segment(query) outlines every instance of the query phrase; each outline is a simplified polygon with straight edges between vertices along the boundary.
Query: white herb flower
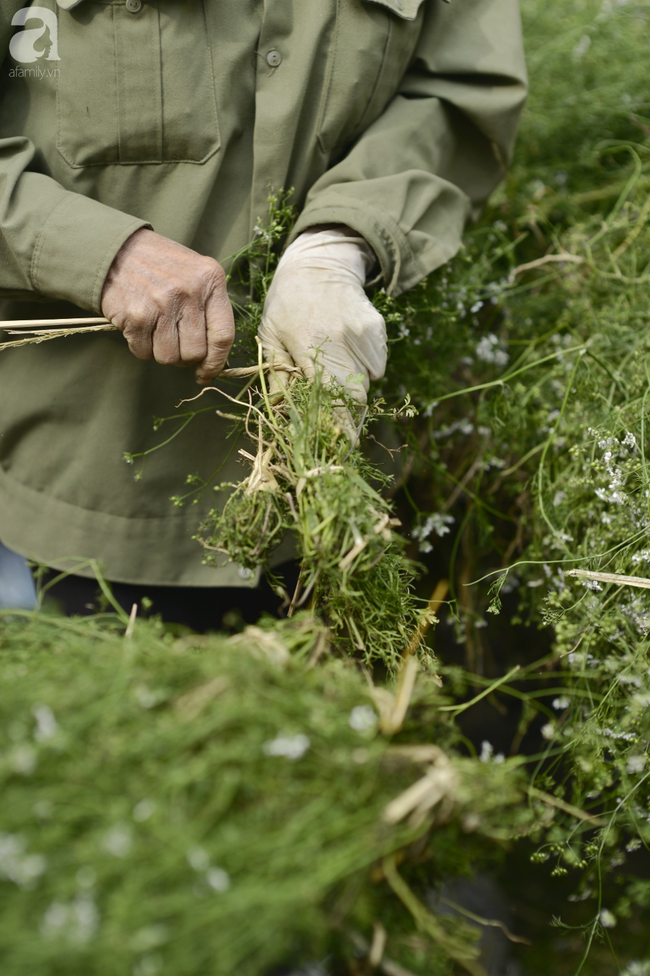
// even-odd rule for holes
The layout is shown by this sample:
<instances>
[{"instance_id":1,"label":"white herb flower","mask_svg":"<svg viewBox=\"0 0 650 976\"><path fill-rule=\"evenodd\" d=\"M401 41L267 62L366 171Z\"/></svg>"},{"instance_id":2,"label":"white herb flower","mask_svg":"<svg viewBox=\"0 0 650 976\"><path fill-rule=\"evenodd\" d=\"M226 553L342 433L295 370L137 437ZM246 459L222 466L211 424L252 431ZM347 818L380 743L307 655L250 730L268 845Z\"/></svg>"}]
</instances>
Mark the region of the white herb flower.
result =
<instances>
[{"instance_id":1,"label":"white herb flower","mask_svg":"<svg viewBox=\"0 0 650 976\"><path fill-rule=\"evenodd\" d=\"M563 710L567 708L570 704L570 700L567 696L563 696L554 699L552 703L552 707L556 710Z\"/></svg>"},{"instance_id":2,"label":"white herb flower","mask_svg":"<svg viewBox=\"0 0 650 976\"><path fill-rule=\"evenodd\" d=\"M477 358L485 362L501 366L505 366L508 362L510 357L507 352L499 347L499 340L497 336L491 333L482 337L477 345L475 352Z\"/></svg>"},{"instance_id":3,"label":"white herb flower","mask_svg":"<svg viewBox=\"0 0 650 976\"><path fill-rule=\"evenodd\" d=\"M631 560L633 564L637 565L641 563L646 563L650 558L650 550L644 549L632 555Z\"/></svg>"},{"instance_id":4,"label":"white herb flower","mask_svg":"<svg viewBox=\"0 0 650 976\"><path fill-rule=\"evenodd\" d=\"M647 757L642 754L634 754L629 756L626 763L626 769L629 774L637 774L643 771L647 762Z\"/></svg>"},{"instance_id":5,"label":"white herb flower","mask_svg":"<svg viewBox=\"0 0 650 976\"><path fill-rule=\"evenodd\" d=\"M481 752L479 758L481 762L486 763L501 764L505 761L505 757L502 753L494 754L494 747L489 741L484 740L481 745Z\"/></svg>"},{"instance_id":6,"label":"white herb flower","mask_svg":"<svg viewBox=\"0 0 650 976\"><path fill-rule=\"evenodd\" d=\"M102 845L105 850L114 857L121 858L127 857L132 848L133 843L131 830L127 825L117 824L106 833L103 840Z\"/></svg>"},{"instance_id":7,"label":"white herb flower","mask_svg":"<svg viewBox=\"0 0 650 976\"><path fill-rule=\"evenodd\" d=\"M572 53L573 60L581 60L588 51L591 46L591 37L587 34L583 34L573 48Z\"/></svg>"},{"instance_id":8,"label":"white herb flower","mask_svg":"<svg viewBox=\"0 0 650 976\"><path fill-rule=\"evenodd\" d=\"M462 418L433 433L433 439L438 440L446 438L457 432L467 436L474 432L474 426L469 418Z\"/></svg>"},{"instance_id":9,"label":"white herb flower","mask_svg":"<svg viewBox=\"0 0 650 976\"><path fill-rule=\"evenodd\" d=\"M97 930L99 923L99 912L92 896L84 893L77 896L71 904L72 908L72 916L74 928L71 934L73 942L84 943L89 942Z\"/></svg>"},{"instance_id":10,"label":"white herb flower","mask_svg":"<svg viewBox=\"0 0 650 976\"><path fill-rule=\"evenodd\" d=\"M617 925L617 920L613 913L607 908L602 908L599 914L599 920L601 924L604 928L613 928Z\"/></svg>"},{"instance_id":11,"label":"white herb flower","mask_svg":"<svg viewBox=\"0 0 650 976\"><path fill-rule=\"evenodd\" d=\"M229 874L221 868L217 867L213 867L206 873L206 879L208 884L215 892L222 893L228 891L231 886L231 880Z\"/></svg>"},{"instance_id":12,"label":"white herb flower","mask_svg":"<svg viewBox=\"0 0 650 976\"><path fill-rule=\"evenodd\" d=\"M650 961L631 961L622 972L620 976L650 976Z\"/></svg>"},{"instance_id":13,"label":"white herb flower","mask_svg":"<svg viewBox=\"0 0 650 976\"><path fill-rule=\"evenodd\" d=\"M37 704L32 707L32 713L36 721L37 727L33 737L38 741L43 742L52 739L56 734L58 730L58 724L51 708L45 704Z\"/></svg>"},{"instance_id":14,"label":"white herb flower","mask_svg":"<svg viewBox=\"0 0 650 976\"><path fill-rule=\"evenodd\" d=\"M137 822L144 822L152 816L156 809L156 804L154 801L147 799L143 799L134 806L132 813L133 819Z\"/></svg>"},{"instance_id":15,"label":"white herb flower","mask_svg":"<svg viewBox=\"0 0 650 976\"><path fill-rule=\"evenodd\" d=\"M595 580L586 579L582 581L582 585L587 588L593 591L602 591L602 586L599 582Z\"/></svg>"},{"instance_id":16,"label":"white herb flower","mask_svg":"<svg viewBox=\"0 0 650 976\"><path fill-rule=\"evenodd\" d=\"M293 761L299 760L307 752L310 747L310 739L305 735L301 733L294 735L282 734L277 736L275 739L266 741L262 746L265 755L283 757Z\"/></svg>"},{"instance_id":17,"label":"white herb flower","mask_svg":"<svg viewBox=\"0 0 650 976\"><path fill-rule=\"evenodd\" d=\"M433 546L428 540L430 536L434 533L439 537L443 537L450 532L449 526L453 524L455 520L453 516L442 513L434 513L429 516L419 525L412 530L412 537L419 542L419 550L424 553L432 552Z\"/></svg>"},{"instance_id":18,"label":"white herb flower","mask_svg":"<svg viewBox=\"0 0 650 976\"><path fill-rule=\"evenodd\" d=\"M69 943L84 944L90 941L95 934L99 926L99 912L92 896L86 893L79 895L70 903L52 902L44 914L40 924L41 933L47 937L65 937Z\"/></svg>"},{"instance_id":19,"label":"white herb flower","mask_svg":"<svg viewBox=\"0 0 650 976\"><path fill-rule=\"evenodd\" d=\"M625 741L636 741L637 737L632 733L619 732L609 729L596 728L594 731L608 738Z\"/></svg>"},{"instance_id":20,"label":"white herb flower","mask_svg":"<svg viewBox=\"0 0 650 976\"><path fill-rule=\"evenodd\" d=\"M47 866L47 860L42 854L27 854L27 840L20 834L1 833L0 838L0 878L12 882L22 889L27 890L33 889L41 876L45 873Z\"/></svg>"},{"instance_id":21,"label":"white herb flower","mask_svg":"<svg viewBox=\"0 0 650 976\"><path fill-rule=\"evenodd\" d=\"M494 751L494 748L490 742L486 740L484 740L481 745L481 752L479 757L480 761L486 763L490 761Z\"/></svg>"},{"instance_id":22,"label":"white herb flower","mask_svg":"<svg viewBox=\"0 0 650 976\"><path fill-rule=\"evenodd\" d=\"M139 705L144 709L151 709L160 703L164 697L160 690L151 689L144 685L138 685L134 690L134 694Z\"/></svg>"},{"instance_id":23,"label":"white herb flower","mask_svg":"<svg viewBox=\"0 0 650 976\"><path fill-rule=\"evenodd\" d=\"M627 432L624 439L620 442L622 447L627 447L631 451L635 451L637 444L635 435L631 432Z\"/></svg>"},{"instance_id":24,"label":"white herb flower","mask_svg":"<svg viewBox=\"0 0 650 976\"><path fill-rule=\"evenodd\" d=\"M375 730L378 723L378 718L373 708L368 705L361 705L353 708L349 717L349 724L352 729L362 734L366 734Z\"/></svg>"},{"instance_id":25,"label":"white herb flower","mask_svg":"<svg viewBox=\"0 0 650 976\"><path fill-rule=\"evenodd\" d=\"M203 872L207 870L210 864L210 858L208 853L202 848L198 847L194 847L187 850L186 857L188 863L196 872Z\"/></svg>"}]
</instances>

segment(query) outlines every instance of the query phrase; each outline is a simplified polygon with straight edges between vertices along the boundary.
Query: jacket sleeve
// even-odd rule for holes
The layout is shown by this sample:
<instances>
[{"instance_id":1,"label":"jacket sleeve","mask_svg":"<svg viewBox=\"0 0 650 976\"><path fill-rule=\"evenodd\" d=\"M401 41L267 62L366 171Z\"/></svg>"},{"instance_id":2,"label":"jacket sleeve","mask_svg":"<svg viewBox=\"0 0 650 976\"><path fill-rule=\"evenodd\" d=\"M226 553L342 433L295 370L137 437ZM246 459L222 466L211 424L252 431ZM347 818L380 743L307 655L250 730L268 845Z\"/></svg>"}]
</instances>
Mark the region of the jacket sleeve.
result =
<instances>
[{"instance_id":1,"label":"jacket sleeve","mask_svg":"<svg viewBox=\"0 0 650 976\"><path fill-rule=\"evenodd\" d=\"M363 133L349 153L314 184L292 234L292 239L309 226L326 223L345 223L364 236L378 255L386 288L394 295L401 294L454 255L459 248L466 219L477 216L486 199L504 175L512 153L519 116L526 97L526 75L518 0L424 0L426 6L422 30L413 62L383 114Z\"/></svg>"},{"instance_id":2,"label":"jacket sleeve","mask_svg":"<svg viewBox=\"0 0 650 976\"><path fill-rule=\"evenodd\" d=\"M43 297L68 300L81 307L97 312L101 312L101 293L106 275L114 257L124 241L138 228L149 225L144 221L108 207L90 198L68 191L51 178L37 171L35 146L28 139L21 137L0 138L0 298L33 299ZM12 32L11 17L21 3L11 0L0 5L0 66L3 86L12 83L7 74L12 66L7 53Z\"/></svg>"}]
</instances>

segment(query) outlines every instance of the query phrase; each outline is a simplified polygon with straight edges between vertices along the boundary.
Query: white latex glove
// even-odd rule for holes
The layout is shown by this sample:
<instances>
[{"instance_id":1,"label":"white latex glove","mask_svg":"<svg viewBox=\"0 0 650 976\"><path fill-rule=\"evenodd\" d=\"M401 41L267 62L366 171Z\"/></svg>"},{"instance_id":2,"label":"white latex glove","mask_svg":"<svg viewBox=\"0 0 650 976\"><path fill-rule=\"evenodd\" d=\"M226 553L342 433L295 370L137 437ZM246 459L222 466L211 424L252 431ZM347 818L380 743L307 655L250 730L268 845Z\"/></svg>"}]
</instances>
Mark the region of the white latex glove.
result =
<instances>
[{"instance_id":1,"label":"white latex glove","mask_svg":"<svg viewBox=\"0 0 650 976\"><path fill-rule=\"evenodd\" d=\"M366 278L376 261L374 253L363 237L345 226L329 229L307 229L283 253L267 296L259 333L266 359L279 371L286 365L299 367L311 379L319 367L326 382L333 377L356 399L365 402L370 380L381 379L385 370L387 354L386 328L383 317L372 305L364 291Z\"/></svg>"}]
</instances>

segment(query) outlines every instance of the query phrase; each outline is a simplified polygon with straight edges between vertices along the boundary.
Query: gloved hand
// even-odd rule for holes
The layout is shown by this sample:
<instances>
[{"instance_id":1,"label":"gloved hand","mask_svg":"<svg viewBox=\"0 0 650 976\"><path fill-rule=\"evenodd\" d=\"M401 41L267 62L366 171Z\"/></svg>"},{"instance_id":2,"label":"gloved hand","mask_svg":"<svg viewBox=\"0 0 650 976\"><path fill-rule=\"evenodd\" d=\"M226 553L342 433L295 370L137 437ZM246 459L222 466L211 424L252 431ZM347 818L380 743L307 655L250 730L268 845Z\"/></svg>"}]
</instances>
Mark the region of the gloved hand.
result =
<instances>
[{"instance_id":1,"label":"gloved hand","mask_svg":"<svg viewBox=\"0 0 650 976\"><path fill-rule=\"evenodd\" d=\"M345 226L328 229L311 228L305 231L286 249L280 261L266 299L259 335L266 358L279 373L284 365L297 366L311 379L320 367L325 381L333 378L360 402L365 402L370 380L381 379L385 370L387 354L386 328L383 317L372 305L364 291L365 280L376 260L374 253L363 237Z\"/></svg>"}]
</instances>

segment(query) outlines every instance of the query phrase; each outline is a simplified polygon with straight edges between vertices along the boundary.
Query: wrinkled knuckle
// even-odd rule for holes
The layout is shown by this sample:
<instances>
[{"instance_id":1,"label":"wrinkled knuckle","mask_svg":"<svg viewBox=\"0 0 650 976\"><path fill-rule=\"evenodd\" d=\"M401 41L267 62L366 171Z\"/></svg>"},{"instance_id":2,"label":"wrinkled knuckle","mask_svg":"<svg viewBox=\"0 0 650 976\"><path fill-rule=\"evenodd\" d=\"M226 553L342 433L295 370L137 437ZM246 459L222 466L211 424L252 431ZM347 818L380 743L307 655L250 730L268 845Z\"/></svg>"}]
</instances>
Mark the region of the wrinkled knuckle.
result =
<instances>
[{"instance_id":1,"label":"wrinkled knuckle","mask_svg":"<svg viewBox=\"0 0 650 976\"><path fill-rule=\"evenodd\" d=\"M201 266L200 266L202 277L214 288L225 286L226 276L224 269L218 262L210 258L205 257L201 259Z\"/></svg>"},{"instance_id":2,"label":"wrinkled knuckle","mask_svg":"<svg viewBox=\"0 0 650 976\"><path fill-rule=\"evenodd\" d=\"M130 304L128 311L122 317L125 331L138 331L147 330L151 327L153 318L152 311L150 304L144 300L140 300Z\"/></svg>"},{"instance_id":3,"label":"wrinkled knuckle","mask_svg":"<svg viewBox=\"0 0 650 976\"><path fill-rule=\"evenodd\" d=\"M225 358L228 354L232 345L232 341L230 337L225 335L220 335L211 339L208 345L208 356L213 356Z\"/></svg>"},{"instance_id":4,"label":"wrinkled knuckle","mask_svg":"<svg viewBox=\"0 0 650 976\"><path fill-rule=\"evenodd\" d=\"M211 272L215 278L221 282L225 282L226 276L225 270L220 263L215 260L208 258L208 261L211 268Z\"/></svg>"},{"instance_id":5,"label":"wrinkled knuckle","mask_svg":"<svg viewBox=\"0 0 650 976\"><path fill-rule=\"evenodd\" d=\"M205 342L206 336L206 324L204 318L198 314L190 314L186 312L181 317L179 321L179 327L181 334L194 344Z\"/></svg>"},{"instance_id":6,"label":"wrinkled knuckle","mask_svg":"<svg viewBox=\"0 0 650 976\"><path fill-rule=\"evenodd\" d=\"M220 322L217 328L213 327L208 330L209 340L209 345L211 349L216 349L229 351L235 338L235 332L234 323L230 322Z\"/></svg>"},{"instance_id":7,"label":"wrinkled knuckle","mask_svg":"<svg viewBox=\"0 0 650 976\"><path fill-rule=\"evenodd\" d=\"M161 295L161 304L163 308L168 308L175 309L182 305L187 300L189 291L188 284L185 280L180 280L176 281L172 280L168 282Z\"/></svg>"}]
</instances>

